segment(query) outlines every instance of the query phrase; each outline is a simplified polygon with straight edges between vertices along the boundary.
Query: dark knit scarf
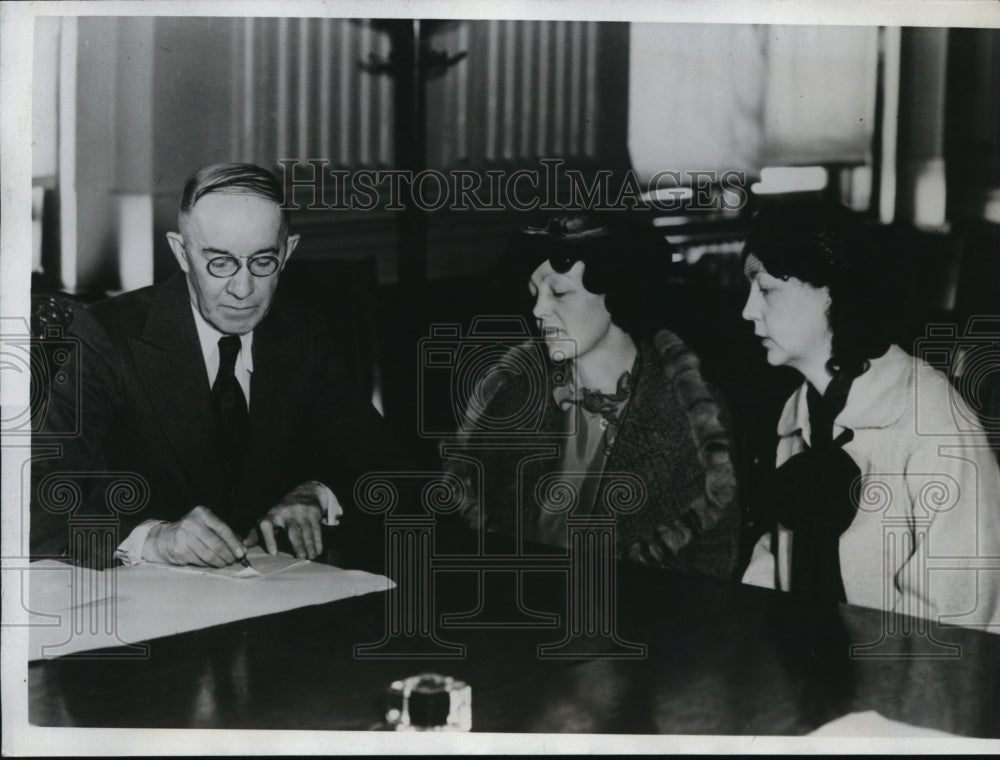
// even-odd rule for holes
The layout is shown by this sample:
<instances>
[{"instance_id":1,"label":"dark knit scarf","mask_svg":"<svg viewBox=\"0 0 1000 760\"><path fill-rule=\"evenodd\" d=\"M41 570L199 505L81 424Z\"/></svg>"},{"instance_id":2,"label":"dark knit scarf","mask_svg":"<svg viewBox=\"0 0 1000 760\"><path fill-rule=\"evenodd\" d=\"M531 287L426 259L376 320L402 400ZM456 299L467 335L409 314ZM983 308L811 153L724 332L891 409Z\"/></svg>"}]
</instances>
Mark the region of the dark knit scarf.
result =
<instances>
[{"instance_id":1,"label":"dark knit scarf","mask_svg":"<svg viewBox=\"0 0 1000 760\"><path fill-rule=\"evenodd\" d=\"M810 385L806 394L811 432L811 445L782 464L775 473L775 498L778 521L793 532L790 590L793 594L821 601L846 601L839 557L839 540L855 518L861 472L856 463L842 447L853 439L853 431L847 428L834 440L832 434L834 421L845 406L855 375L842 373L833 378L822 396Z\"/></svg>"}]
</instances>

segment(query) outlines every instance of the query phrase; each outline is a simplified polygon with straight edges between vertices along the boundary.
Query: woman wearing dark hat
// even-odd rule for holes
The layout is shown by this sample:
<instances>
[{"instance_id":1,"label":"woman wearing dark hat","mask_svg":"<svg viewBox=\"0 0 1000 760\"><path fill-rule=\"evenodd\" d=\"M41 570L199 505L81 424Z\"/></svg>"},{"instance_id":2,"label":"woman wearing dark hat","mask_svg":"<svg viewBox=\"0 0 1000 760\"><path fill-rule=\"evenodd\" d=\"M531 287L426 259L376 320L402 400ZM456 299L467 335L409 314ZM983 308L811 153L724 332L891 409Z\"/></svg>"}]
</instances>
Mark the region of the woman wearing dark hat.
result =
<instances>
[{"instance_id":1,"label":"woman wearing dark hat","mask_svg":"<svg viewBox=\"0 0 1000 760\"><path fill-rule=\"evenodd\" d=\"M766 205L756 216L743 252L744 270L752 288L743 312L763 344L769 364L791 366L805 381L786 403L777 427L779 438L772 496L774 526L755 547L743 582L789 591L811 601L841 601L969 626L1000 625L1000 572L974 570L975 557L1000 557L1000 474L981 428L973 421L962 431L955 419L976 419L942 374L890 342L893 276L880 252L873 249L862 221L843 207L811 199Z\"/></svg>"},{"instance_id":2,"label":"woman wearing dark hat","mask_svg":"<svg viewBox=\"0 0 1000 760\"><path fill-rule=\"evenodd\" d=\"M504 445L482 446L474 458L480 465L453 461L450 469L466 483L462 513L473 526L513 534L548 545L567 546L567 516L615 514L617 554L636 561L727 578L735 571L739 515L729 437L720 403L701 375L699 361L676 335L656 323L656 305L661 302L672 250L661 234L587 216L553 218L545 227L525 229L513 242L500 270L534 301L532 313L541 337L513 347L483 376L468 405L458 443L490 439L492 423L522 420L520 439L503 438Z\"/></svg>"}]
</instances>

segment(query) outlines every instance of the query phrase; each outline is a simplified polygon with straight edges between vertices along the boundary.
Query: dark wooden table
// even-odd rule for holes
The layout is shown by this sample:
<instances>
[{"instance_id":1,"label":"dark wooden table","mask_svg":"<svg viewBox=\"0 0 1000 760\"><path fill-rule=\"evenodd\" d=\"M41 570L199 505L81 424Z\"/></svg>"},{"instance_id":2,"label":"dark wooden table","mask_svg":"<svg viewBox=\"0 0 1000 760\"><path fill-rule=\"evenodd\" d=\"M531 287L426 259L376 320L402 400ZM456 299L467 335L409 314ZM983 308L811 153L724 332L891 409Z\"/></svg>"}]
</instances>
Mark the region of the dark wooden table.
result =
<instances>
[{"instance_id":1,"label":"dark wooden table","mask_svg":"<svg viewBox=\"0 0 1000 760\"><path fill-rule=\"evenodd\" d=\"M567 633L567 573L546 569L544 559L522 574L518 594L513 571L475 572L452 560L433 573L434 605L430 619L441 643L465 646L462 656L442 659L360 658L355 646L383 641L387 630L387 607L399 591L346 600L153 640L148 658L139 660L62 658L29 665L29 720L41 726L236 728L275 729L381 729L387 688L393 680L428 671L459 677L472 685L474 731L774 735L802 735L847 712L874 710L889 718L967 736L1000 737L1000 636L966 629L918 625L910 619L894 620L913 629L888 636L882 612L845 605L808 607L781 593L624 564L617 568L617 633L621 641L645 645L645 656L629 659L590 656L595 646L606 655L622 649L611 641L591 640L587 657L542 657L538 646L560 642ZM341 565L386 572L383 555L372 542L333 542L327 557ZM446 616L474 611L485 596L479 616L511 623L505 627L457 627ZM468 551L470 536L437 533L435 557ZM420 637L401 637L405 647Z\"/></svg>"}]
</instances>

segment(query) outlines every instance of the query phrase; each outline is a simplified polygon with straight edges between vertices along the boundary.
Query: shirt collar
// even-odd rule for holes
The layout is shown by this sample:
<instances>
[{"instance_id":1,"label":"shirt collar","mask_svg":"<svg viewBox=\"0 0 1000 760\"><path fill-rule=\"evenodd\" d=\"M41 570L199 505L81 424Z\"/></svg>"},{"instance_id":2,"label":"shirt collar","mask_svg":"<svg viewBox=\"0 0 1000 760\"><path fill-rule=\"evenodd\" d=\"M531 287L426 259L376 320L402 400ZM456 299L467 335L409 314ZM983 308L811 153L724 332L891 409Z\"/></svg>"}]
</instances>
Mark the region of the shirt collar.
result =
<instances>
[{"instance_id":1,"label":"shirt collar","mask_svg":"<svg viewBox=\"0 0 1000 760\"><path fill-rule=\"evenodd\" d=\"M207 357L212 356L214 351L218 351L218 342L225 334L216 329L205 320L195 304L191 301L191 307L203 356ZM248 372L253 372L253 356L252 352L253 330L240 336L241 344L240 356L244 367Z\"/></svg>"},{"instance_id":2,"label":"shirt collar","mask_svg":"<svg viewBox=\"0 0 1000 760\"><path fill-rule=\"evenodd\" d=\"M834 422L838 427L856 429L889 427L901 418L912 398L916 359L897 346L893 344L884 355L872 360L868 370L854 380L845 406ZM809 429L807 399L807 384L803 383L786 405L778 424L778 436L787 436L802 429L805 439L809 439Z\"/></svg>"}]
</instances>

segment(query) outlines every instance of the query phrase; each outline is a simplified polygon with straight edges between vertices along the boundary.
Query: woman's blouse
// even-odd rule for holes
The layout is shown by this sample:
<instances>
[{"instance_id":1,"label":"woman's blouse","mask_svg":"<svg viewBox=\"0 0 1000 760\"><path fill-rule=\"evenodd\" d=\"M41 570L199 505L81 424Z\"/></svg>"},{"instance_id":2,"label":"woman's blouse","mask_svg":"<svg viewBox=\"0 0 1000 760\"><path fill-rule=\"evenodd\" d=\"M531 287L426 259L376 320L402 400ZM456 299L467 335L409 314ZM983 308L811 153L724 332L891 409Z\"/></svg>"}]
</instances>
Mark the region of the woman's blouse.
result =
<instances>
[{"instance_id":1,"label":"woman's blouse","mask_svg":"<svg viewBox=\"0 0 1000 760\"><path fill-rule=\"evenodd\" d=\"M576 501L573 511L575 515L591 514L595 506L600 479L613 446L619 422L625 410L631 393L632 377L631 370L626 370L618 380L616 392L609 394L584 388L574 388L572 384L556 385L552 394L554 401L563 414L562 423L566 431L575 431L564 447L558 470L562 473L564 482L571 490ZM554 503L550 496L543 501L536 528L534 539L542 543L558 546L567 546L566 518L569 512L562 503Z\"/></svg>"}]
</instances>

